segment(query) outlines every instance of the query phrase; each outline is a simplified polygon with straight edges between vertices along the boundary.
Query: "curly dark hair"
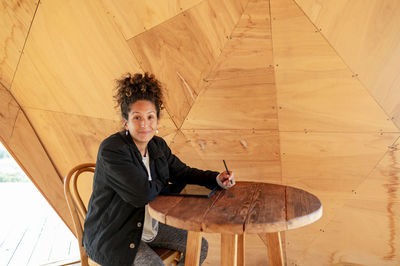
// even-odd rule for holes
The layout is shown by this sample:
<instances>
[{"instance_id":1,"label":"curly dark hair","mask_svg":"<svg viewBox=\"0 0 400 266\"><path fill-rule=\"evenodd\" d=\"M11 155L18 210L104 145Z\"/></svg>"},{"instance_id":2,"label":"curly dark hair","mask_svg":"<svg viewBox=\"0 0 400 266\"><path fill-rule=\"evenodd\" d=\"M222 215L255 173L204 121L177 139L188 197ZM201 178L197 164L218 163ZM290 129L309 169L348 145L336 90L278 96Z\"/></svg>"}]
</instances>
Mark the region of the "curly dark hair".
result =
<instances>
[{"instance_id":1,"label":"curly dark hair","mask_svg":"<svg viewBox=\"0 0 400 266\"><path fill-rule=\"evenodd\" d=\"M140 73L131 74L127 73L121 77L121 79L117 80L116 93L114 97L117 103L117 107L120 107L122 118L128 120L130 109L131 104L132 104L139 100L146 100L154 104L157 112L157 118L160 118L160 111L162 107L163 101L162 85L155 77L154 75L147 72L145 72L144 75Z\"/></svg>"}]
</instances>

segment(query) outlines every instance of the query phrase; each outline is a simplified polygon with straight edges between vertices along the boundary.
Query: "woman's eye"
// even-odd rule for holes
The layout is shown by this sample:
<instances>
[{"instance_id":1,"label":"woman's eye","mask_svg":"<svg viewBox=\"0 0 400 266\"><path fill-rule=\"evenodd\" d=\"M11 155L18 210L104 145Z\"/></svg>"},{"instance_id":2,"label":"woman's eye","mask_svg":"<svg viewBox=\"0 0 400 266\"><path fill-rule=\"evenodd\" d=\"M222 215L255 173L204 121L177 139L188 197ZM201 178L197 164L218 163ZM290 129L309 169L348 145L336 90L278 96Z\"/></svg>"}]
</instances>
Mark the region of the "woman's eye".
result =
<instances>
[{"instance_id":1,"label":"woman's eye","mask_svg":"<svg viewBox=\"0 0 400 266\"><path fill-rule=\"evenodd\" d=\"M137 116L132 119L136 120L140 120L140 118L141 117Z\"/></svg>"}]
</instances>

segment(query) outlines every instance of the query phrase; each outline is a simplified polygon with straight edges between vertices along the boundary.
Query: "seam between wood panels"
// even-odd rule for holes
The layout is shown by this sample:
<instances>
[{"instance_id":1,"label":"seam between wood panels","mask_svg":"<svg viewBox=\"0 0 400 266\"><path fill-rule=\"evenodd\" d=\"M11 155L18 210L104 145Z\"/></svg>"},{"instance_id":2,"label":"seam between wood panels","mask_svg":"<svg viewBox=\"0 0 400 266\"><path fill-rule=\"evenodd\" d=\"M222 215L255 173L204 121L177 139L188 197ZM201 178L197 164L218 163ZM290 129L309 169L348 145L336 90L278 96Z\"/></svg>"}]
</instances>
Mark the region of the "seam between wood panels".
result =
<instances>
[{"instance_id":1,"label":"seam between wood panels","mask_svg":"<svg viewBox=\"0 0 400 266\"><path fill-rule=\"evenodd\" d=\"M10 93L11 91L11 90L15 77L18 70L19 65L22 57L23 56L26 44L30 35L30 32L37 12L40 4L41 4L40 0L38 0L33 16L27 32L26 37L24 41L23 47L22 47L20 55L14 72L10 85Z\"/></svg>"},{"instance_id":2,"label":"seam between wood panels","mask_svg":"<svg viewBox=\"0 0 400 266\"><path fill-rule=\"evenodd\" d=\"M357 191L360 186L367 181L367 180L378 167L379 165L390 151L388 150L386 150L379 160L377 162L373 167L369 173L365 175L365 176L354 188L355 191ZM400 138L400 136L399 136L392 142L391 146L393 146ZM388 148L390 147L389 145ZM346 202L348 201L347 199Z\"/></svg>"},{"instance_id":3,"label":"seam between wood panels","mask_svg":"<svg viewBox=\"0 0 400 266\"><path fill-rule=\"evenodd\" d=\"M210 70L203 80L202 86L197 94L195 99L191 105L179 128L177 129L181 129L185 122L192 109L192 108L199 96L205 88L208 82L208 79L207 79L210 75L215 69L216 65L216 63L220 57L227 44L230 40L229 38L224 44L220 51L219 55L215 58L213 65L210 69ZM251 0L248 0L245 7L244 6L242 14L239 17L235 25L229 35L230 37L234 31L237 27L237 26L246 10L249 2Z\"/></svg>"},{"instance_id":4,"label":"seam between wood panels","mask_svg":"<svg viewBox=\"0 0 400 266\"><path fill-rule=\"evenodd\" d=\"M385 151L384 153L375 165L362 181L361 180L357 186L355 186L355 191L369 178L380 163L388 153L390 151ZM331 217L329 221L327 221L323 227L323 228L327 228L339 214L338 214L347 203L348 202L354 199L350 196L342 202L341 207L337 209L336 214ZM315 235L311 241L309 243L308 248L312 246L312 245L317 239L321 237L321 235ZM397 137L395 141L392 143L396 143L396 141L400 139L400 137Z\"/></svg>"},{"instance_id":5,"label":"seam between wood panels","mask_svg":"<svg viewBox=\"0 0 400 266\"><path fill-rule=\"evenodd\" d=\"M356 74L358 75L346 62L343 57L342 57L331 43L327 37L322 33L322 29L315 24L314 23L297 2L296 0L292 0L294 3L319 33L323 38L326 42L340 59L342 62L351 73ZM391 121L393 126L400 130L400 127L395 124L392 119L392 116L388 114L381 104L379 103L365 84L360 80L358 76L356 77L355 77L363 88L384 113L387 118L387 119Z\"/></svg>"},{"instance_id":6,"label":"seam between wood panels","mask_svg":"<svg viewBox=\"0 0 400 266\"><path fill-rule=\"evenodd\" d=\"M281 183L283 186L283 168L282 164L281 147L281 138L280 134L281 132L279 126L279 114L278 93L278 88L276 80L276 71L274 57L274 52L273 31L272 22L273 18L272 13L271 2L272 0L268 0L269 8L270 27L271 37L272 60L272 61L274 80L275 95L276 109L277 122L278 136L278 146L279 148L278 153L278 157L280 164L280 169Z\"/></svg>"},{"instance_id":7,"label":"seam between wood panels","mask_svg":"<svg viewBox=\"0 0 400 266\"><path fill-rule=\"evenodd\" d=\"M210 0L204 0L200 1L196 4L189 8L185 9L182 8L180 4L179 7L180 11L178 13L171 17L159 23L148 28L145 28L145 30L133 36L128 39L125 39L125 37L123 38L127 41L136 37L142 34L143 34L148 31L165 23L186 12L187 11L188 11L195 8L200 5L204 2Z\"/></svg>"}]
</instances>

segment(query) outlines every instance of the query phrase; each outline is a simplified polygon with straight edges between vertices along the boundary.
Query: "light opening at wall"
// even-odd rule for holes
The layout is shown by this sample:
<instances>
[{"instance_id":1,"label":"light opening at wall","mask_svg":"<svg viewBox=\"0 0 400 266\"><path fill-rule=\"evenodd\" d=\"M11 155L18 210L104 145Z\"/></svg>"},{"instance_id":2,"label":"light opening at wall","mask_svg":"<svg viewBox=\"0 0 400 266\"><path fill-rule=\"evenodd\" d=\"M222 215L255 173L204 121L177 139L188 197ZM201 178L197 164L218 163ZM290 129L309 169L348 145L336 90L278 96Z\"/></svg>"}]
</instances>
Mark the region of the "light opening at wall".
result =
<instances>
[{"instance_id":1,"label":"light opening at wall","mask_svg":"<svg viewBox=\"0 0 400 266\"><path fill-rule=\"evenodd\" d=\"M0 265L40 265L57 261L70 260L75 258L79 258L78 242L71 232L22 170L0 141L0 212L3 216L0 220Z\"/></svg>"}]
</instances>

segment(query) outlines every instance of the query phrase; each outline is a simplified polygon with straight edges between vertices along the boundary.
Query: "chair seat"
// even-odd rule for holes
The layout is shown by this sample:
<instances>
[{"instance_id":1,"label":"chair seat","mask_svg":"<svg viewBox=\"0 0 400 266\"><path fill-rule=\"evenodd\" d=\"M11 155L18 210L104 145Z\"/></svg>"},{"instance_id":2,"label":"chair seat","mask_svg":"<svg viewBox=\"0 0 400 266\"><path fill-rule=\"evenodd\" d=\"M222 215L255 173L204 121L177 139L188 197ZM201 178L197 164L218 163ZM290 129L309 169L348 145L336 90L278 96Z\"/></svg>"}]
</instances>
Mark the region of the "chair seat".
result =
<instances>
[{"instance_id":1,"label":"chair seat","mask_svg":"<svg viewBox=\"0 0 400 266\"><path fill-rule=\"evenodd\" d=\"M175 265L177 265L177 263L179 260L181 256L181 254L179 251L167 249L157 248L153 248L153 249L159 256L162 260L166 266Z\"/></svg>"}]
</instances>

